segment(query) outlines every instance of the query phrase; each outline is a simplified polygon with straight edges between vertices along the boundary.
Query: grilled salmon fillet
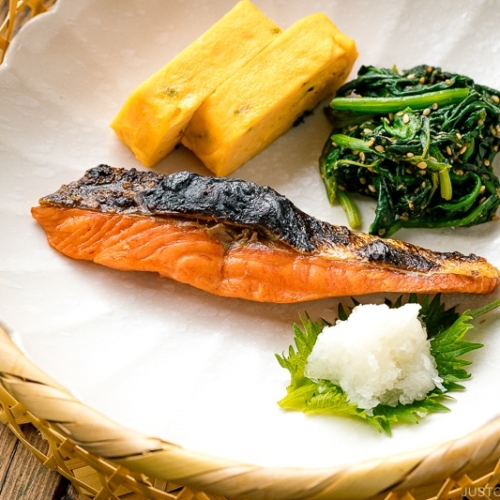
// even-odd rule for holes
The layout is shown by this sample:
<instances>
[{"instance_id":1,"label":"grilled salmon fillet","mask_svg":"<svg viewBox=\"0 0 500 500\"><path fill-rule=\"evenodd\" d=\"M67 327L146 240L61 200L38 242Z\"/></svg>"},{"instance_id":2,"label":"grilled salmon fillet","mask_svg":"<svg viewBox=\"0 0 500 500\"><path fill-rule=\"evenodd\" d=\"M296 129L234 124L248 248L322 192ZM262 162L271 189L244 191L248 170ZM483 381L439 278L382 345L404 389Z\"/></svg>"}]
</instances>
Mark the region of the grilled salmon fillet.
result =
<instances>
[{"instance_id":1,"label":"grilled salmon fillet","mask_svg":"<svg viewBox=\"0 0 500 500\"><path fill-rule=\"evenodd\" d=\"M150 271L220 296L241 298L260 302L293 303L330 297L351 296L381 292L416 293L462 293L485 294L492 292L499 283L499 271L482 257L454 252L436 252L397 240L384 239L336 226L307 215L270 187L262 187L242 179L206 177L187 172L164 175L149 171L127 170L100 165L87 171L81 179L63 186L55 193L42 198L31 214L45 230L50 245L68 257L86 260L123 271Z\"/></svg>"}]
</instances>

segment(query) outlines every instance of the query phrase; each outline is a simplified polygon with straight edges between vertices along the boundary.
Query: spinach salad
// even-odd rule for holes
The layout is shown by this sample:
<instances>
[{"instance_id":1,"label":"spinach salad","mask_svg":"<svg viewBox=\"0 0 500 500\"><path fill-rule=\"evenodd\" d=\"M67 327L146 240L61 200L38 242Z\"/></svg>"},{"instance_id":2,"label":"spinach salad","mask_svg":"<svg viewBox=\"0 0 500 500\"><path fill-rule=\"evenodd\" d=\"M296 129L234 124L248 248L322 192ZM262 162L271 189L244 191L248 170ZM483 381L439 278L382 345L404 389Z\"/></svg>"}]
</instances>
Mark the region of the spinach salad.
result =
<instances>
[{"instance_id":1,"label":"spinach salad","mask_svg":"<svg viewBox=\"0 0 500 500\"><path fill-rule=\"evenodd\" d=\"M469 226L497 219L496 212L500 204L500 182L493 169L493 161L500 144L500 92L475 83L470 77L442 71L438 68L421 65L401 72L396 69L381 69L371 66L361 66L357 78L340 88L326 111L333 124L333 129L320 157L320 169L329 201L340 203L346 213L349 225L354 228L360 228L360 215L352 194L368 195L376 200L375 216L368 232L388 238L402 228L431 228Z\"/></svg>"}]
</instances>

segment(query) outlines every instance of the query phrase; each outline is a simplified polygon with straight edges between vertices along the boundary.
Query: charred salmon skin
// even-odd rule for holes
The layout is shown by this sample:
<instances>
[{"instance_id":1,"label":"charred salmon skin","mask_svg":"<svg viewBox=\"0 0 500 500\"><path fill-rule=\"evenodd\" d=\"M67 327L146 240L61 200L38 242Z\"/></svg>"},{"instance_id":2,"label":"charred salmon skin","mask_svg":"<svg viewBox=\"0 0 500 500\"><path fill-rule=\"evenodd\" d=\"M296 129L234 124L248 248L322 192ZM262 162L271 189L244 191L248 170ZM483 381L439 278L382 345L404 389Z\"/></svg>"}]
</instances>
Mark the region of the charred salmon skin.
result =
<instances>
[{"instance_id":1,"label":"charred salmon skin","mask_svg":"<svg viewBox=\"0 0 500 500\"><path fill-rule=\"evenodd\" d=\"M499 271L482 257L454 252L436 252L400 241L354 232L343 226L336 226L308 215L270 187L263 187L240 179L207 177L187 172L164 175L151 171L127 170L100 165L87 171L81 179L63 186L55 193L42 198L31 214L45 230L50 245L68 257L86 260L123 271L149 271L221 296L276 303L292 303L331 297L362 295L378 292L419 293L462 293L485 294L492 292L499 283Z\"/></svg>"}]
</instances>

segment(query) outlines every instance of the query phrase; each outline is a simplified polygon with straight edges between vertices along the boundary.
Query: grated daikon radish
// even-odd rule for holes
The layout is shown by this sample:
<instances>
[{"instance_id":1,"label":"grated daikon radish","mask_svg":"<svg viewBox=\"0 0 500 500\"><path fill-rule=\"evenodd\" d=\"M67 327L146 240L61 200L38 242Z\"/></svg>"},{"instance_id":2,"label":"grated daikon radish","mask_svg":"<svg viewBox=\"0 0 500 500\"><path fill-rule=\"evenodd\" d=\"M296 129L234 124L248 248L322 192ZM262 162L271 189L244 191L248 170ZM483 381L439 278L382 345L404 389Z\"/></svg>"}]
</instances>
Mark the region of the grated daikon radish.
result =
<instances>
[{"instance_id":1,"label":"grated daikon radish","mask_svg":"<svg viewBox=\"0 0 500 500\"><path fill-rule=\"evenodd\" d=\"M364 409L370 409L379 404L394 406L399 403L407 404L424 399L427 394L436 387L443 389L442 380L438 374L435 361L431 353L426 331L418 316L421 305L409 303L397 308L390 308L385 304L356 305L346 321L337 321L335 325L324 328L318 337L307 362L305 374L310 379L326 379L341 387L348 396L349 401Z\"/></svg>"}]
</instances>

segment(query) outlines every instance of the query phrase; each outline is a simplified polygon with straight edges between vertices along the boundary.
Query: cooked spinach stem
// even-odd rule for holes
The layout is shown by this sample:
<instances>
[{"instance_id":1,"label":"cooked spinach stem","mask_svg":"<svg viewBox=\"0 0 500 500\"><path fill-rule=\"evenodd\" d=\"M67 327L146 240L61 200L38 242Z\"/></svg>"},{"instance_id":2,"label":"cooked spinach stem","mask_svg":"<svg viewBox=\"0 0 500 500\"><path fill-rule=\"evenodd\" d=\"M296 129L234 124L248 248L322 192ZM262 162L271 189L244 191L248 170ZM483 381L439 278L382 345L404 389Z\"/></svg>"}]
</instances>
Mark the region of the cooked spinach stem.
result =
<instances>
[{"instance_id":1,"label":"cooked spinach stem","mask_svg":"<svg viewBox=\"0 0 500 500\"><path fill-rule=\"evenodd\" d=\"M320 173L327 193L328 201L333 205L336 200L336 187L335 176L331 175L328 170L328 159L329 143L327 143L324 148L319 162L320 166Z\"/></svg>"},{"instance_id":2,"label":"cooked spinach stem","mask_svg":"<svg viewBox=\"0 0 500 500\"><path fill-rule=\"evenodd\" d=\"M338 97L333 99L329 105L334 110L373 113L371 112L382 113L396 112L408 107L418 110L427 108L437 104L439 106L445 106L458 103L462 101L468 96L469 90L466 88L459 88L433 92L422 95L416 95L397 97Z\"/></svg>"},{"instance_id":3,"label":"cooked spinach stem","mask_svg":"<svg viewBox=\"0 0 500 500\"><path fill-rule=\"evenodd\" d=\"M466 150L462 156L461 161L463 162L467 162L469 158L470 158L474 151L475 145L475 139L473 136L470 140L469 145L468 145Z\"/></svg>"},{"instance_id":4,"label":"cooked spinach stem","mask_svg":"<svg viewBox=\"0 0 500 500\"><path fill-rule=\"evenodd\" d=\"M388 237L402 228L424 227L428 228L469 226L494 220L500 204L500 181L493 168L493 162L500 147L500 92L477 84L468 77L421 65L399 73L394 69L378 69L368 65L359 69L358 78L341 87L326 113L333 126L321 156L320 169L330 203L341 203L338 194L340 185L349 202L348 216L352 213L354 202L349 193L354 193L370 197L376 201L375 215L368 232Z\"/></svg>"},{"instance_id":5,"label":"cooked spinach stem","mask_svg":"<svg viewBox=\"0 0 500 500\"><path fill-rule=\"evenodd\" d=\"M441 197L445 200L451 200L452 196L452 185L450 177L448 168L444 168L439 171L439 177L440 191Z\"/></svg>"},{"instance_id":6,"label":"cooked spinach stem","mask_svg":"<svg viewBox=\"0 0 500 500\"><path fill-rule=\"evenodd\" d=\"M442 203L437 206L443 210L452 211L464 211L469 209L477 199L480 194L481 190L482 184L480 177L475 174L471 174L471 177L474 177L475 183L470 193L465 195L461 198L455 202L451 203Z\"/></svg>"},{"instance_id":7,"label":"cooked spinach stem","mask_svg":"<svg viewBox=\"0 0 500 500\"><path fill-rule=\"evenodd\" d=\"M342 190L338 189L336 193L336 196L346 215L348 223L352 229L359 229L362 223L361 219L361 215L356 205L352 201L350 197L344 192Z\"/></svg>"},{"instance_id":8,"label":"cooked spinach stem","mask_svg":"<svg viewBox=\"0 0 500 500\"><path fill-rule=\"evenodd\" d=\"M361 227L362 222L360 213L356 205L347 194L337 187L334 177L328 175L326 171L327 161L327 155L323 154L320 159L320 166L322 178L326 189L329 202L333 205L337 200L342 207L346 215L349 224L352 228L357 229Z\"/></svg>"},{"instance_id":9,"label":"cooked spinach stem","mask_svg":"<svg viewBox=\"0 0 500 500\"><path fill-rule=\"evenodd\" d=\"M368 142L361 139L354 138L344 134L333 134L331 137L331 141L335 144L341 147L348 148L356 152L361 152L379 154L369 146Z\"/></svg>"}]
</instances>

